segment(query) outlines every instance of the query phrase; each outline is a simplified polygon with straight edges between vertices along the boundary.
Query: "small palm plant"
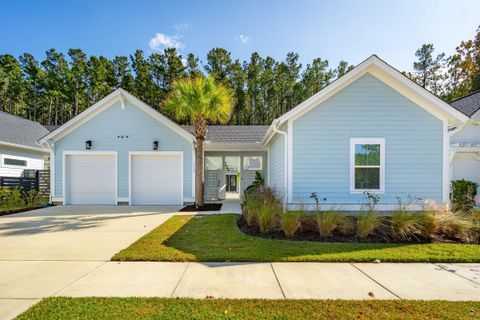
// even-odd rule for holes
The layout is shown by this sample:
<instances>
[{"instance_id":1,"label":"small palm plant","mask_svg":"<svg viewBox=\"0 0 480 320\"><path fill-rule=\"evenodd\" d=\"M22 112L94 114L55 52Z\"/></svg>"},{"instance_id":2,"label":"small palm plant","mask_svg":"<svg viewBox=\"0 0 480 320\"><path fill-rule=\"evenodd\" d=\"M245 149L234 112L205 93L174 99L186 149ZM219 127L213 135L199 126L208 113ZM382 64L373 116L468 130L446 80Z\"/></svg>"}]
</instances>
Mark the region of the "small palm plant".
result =
<instances>
[{"instance_id":1,"label":"small palm plant","mask_svg":"<svg viewBox=\"0 0 480 320\"><path fill-rule=\"evenodd\" d=\"M196 139L196 161L195 184L195 203L197 208L202 207L204 203L203 195L204 183L204 142L208 129L208 124L223 124L229 122L233 106L233 95L230 89L226 86L217 82L211 77L198 76L194 78L186 78L178 80L173 83L171 92L167 98L164 105L167 112L173 116L178 122L186 122L192 125L192 132Z\"/></svg>"}]
</instances>

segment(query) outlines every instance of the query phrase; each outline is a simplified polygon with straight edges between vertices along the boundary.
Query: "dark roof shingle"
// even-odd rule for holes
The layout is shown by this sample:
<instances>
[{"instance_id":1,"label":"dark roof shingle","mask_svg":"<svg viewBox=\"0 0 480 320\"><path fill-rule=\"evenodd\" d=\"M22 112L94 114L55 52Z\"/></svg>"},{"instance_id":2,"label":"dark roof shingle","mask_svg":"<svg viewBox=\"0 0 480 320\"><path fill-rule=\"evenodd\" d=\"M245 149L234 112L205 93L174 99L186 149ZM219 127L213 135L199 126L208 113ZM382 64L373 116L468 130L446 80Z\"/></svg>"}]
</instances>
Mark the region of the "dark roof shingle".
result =
<instances>
[{"instance_id":1,"label":"dark roof shingle","mask_svg":"<svg viewBox=\"0 0 480 320\"><path fill-rule=\"evenodd\" d=\"M248 144L255 143L260 144L263 138L268 130L269 126L259 125L210 125L208 128L208 132L206 138L207 141L211 143L225 143L229 144L231 143L244 144ZM192 132L191 126L184 125L181 127L190 133Z\"/></svg>"},{"instance_id":2,"label":"dark roof shingle","mask_svg":"<svg viewBox=\"0 0 480 320\"><path fill-rule=\"evenodd\" d=\"M19 117L13 115L9 113L0 111L0 142L2 142L20 145L27 147L40 148L44 148L36 141L50 132L45 127L38 123Z\"/></svg>"},{"instance_id":3,"label":"dark roof shingle","mask_svg":"<svg viewBox=\"0 0 480 320\"><path fill-rule=\"evenodd\" d=\"M470 117L474 114L479 110L480 110L480 90L455 100L449 103L453 106L453 107L467 116Z\"/></svg>"}]
</instances>

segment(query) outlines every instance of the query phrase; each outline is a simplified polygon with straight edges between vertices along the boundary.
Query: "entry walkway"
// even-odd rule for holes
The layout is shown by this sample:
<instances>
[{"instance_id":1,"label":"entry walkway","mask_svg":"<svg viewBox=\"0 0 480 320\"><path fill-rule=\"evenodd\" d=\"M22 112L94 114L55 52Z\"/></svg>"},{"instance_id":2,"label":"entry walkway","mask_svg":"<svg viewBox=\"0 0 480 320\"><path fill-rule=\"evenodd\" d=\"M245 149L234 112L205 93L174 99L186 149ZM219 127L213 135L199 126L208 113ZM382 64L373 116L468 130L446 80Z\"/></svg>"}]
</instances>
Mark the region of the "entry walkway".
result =
<instances>
[{"instance_id":1,"label":"entry walkway","mask_svg":"<svg viewBox=\"0 0 480 320\"><path fill-rule=\"evenodd\" d=\"M191 297L292 299L421 299L480 300L480 264L415 264L299 263L181 263L159 262L109 262L112 256L178 212L179 208L168 207L65 206L44 209L16 215L0 217L0 311L0 319L10 319L46 296L122 296Z\"/></svg>"}]
</instances>

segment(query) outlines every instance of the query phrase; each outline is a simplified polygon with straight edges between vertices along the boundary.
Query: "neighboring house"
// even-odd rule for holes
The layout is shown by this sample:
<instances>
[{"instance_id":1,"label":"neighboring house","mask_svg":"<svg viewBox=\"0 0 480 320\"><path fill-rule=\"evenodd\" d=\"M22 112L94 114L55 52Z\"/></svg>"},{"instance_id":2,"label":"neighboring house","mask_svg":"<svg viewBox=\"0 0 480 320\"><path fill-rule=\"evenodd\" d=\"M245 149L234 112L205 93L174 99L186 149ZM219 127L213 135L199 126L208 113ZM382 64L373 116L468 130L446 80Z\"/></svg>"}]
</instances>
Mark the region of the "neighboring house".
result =
<instances>
[{"instance_id":1,"label":"neighboring house","mask_svg":"<svg viewBox=\"0 0 480 320\"><path fill-rule=\"evenodd\" d=\"M311 193L315 192L328 203L338 205L345 209L358 209L366 191L379 194L381 208L389 208L397 202L397 198L419 197L440 202L448 202L449 179L449 143L448 128L461 125L467 121L468 117L419 86L375 56L371 56L347 74L274 121L271 126L210 126L205 145L205 197L211 199L238 198L253 181L256 171L262 172L268 185L275 189L288 206L312 204ZM109 204L126 203L135 205L180 204L194 201L194 139L188 126L181 127L122 89L118 89L73 119L39 140L51 151L52 200L66 204Z\"/></svg>"},{"instance_id":2,"label":"neighboring house","mask_svg":"<svg viewBox=\"0 0 480 320\"><path fill-rule=\"evenodd\" d=\"M33 169L35 170L44 169L44 165L45 157L48 157L49 151L37 142L42 137L49 133L48 129L38 123L15 116L5 112L0 112L0 177L20 177L25 169Z\"/></svg>"},{"instance_id":3,"label":"neighboring house","mask_svg":"<svg viewBox=\"0 0 480 320\"><path fill-rule=\"evenodd\" d=\"M451 102L450 104L465 115L471 119L468 122L451 131L451 174L452 180L463 179L473 181L480 184L480 91L478 91ZM480 202L480 195L477 195L477 202Z\"/></svg>"}]
</instances>

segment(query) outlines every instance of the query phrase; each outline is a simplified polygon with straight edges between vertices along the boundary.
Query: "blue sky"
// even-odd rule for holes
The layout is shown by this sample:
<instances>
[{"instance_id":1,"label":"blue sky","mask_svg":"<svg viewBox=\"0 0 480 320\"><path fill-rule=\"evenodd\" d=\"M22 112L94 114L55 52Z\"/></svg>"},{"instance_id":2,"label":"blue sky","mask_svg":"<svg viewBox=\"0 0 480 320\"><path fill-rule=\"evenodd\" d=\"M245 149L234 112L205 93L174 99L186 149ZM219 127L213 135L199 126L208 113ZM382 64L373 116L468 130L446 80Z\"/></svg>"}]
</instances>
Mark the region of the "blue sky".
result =
<instances>
[{"instance_id":1,"label":"blue sky","mask_svg":"<svg viewBox=\"0 0 480 320\"><path fill-rule=\"evenodd\" d=\"M115 55L129 55L139 48L149 53L153 50L161 50L164 45L176 46L184 56L191 51L205 61L208 50L214 47L223 47L231 52L233 58L247 59L256 50L263 56L269 55L282 60L289 51L296 51L304 64L316 57L327 59L335 65L342 59L357 64L374 52L394 66L402 70L411 70L415 51L423 43L433 43L438 51L451 54L460 41L473 38L476 29L480 24L480 0L442 1L438 0L366 1L275 0L219 1L128 1L124 0L110 1L26 1L0 0L0 53L10 53L16 56L28 51L43 60L45 50L53 47L65 53L71 47L83 49L87 54L104 55L112 59Z\"/></svg>"}]
</instances>

